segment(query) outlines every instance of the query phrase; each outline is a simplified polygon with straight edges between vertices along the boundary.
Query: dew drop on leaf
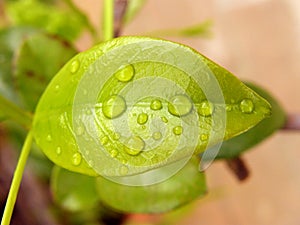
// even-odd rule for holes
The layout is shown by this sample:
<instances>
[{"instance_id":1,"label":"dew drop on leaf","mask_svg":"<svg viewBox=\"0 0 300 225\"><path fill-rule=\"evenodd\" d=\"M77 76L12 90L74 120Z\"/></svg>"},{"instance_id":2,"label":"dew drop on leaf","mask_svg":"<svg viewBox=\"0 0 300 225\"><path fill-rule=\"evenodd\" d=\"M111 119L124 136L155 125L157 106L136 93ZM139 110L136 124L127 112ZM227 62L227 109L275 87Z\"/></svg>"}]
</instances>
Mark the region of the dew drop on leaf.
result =
<instances>
[{"instance_id":1,"label":"dew drop on leaf","mask_svg":"<svg viewBox=\"0 0 300 225\"><path fill-rule=\"evenodd\" d=\"M78 60L75 60L71 63L71 67L70 72L73 74L77 72L80 66L80 62Z\"/></svg>"},{"instance_id":2,"label":"dew drop on leaf","mask_svg":"<svg viewBox=\"0 0 300 225\"><path fill-rule=\"evenodd\" d=\"M137 122L141 125L145 124L148 120L148 115L146 113L142 113L138 115Z\"/></svg>"},{"instance_id":3,"label":"dew drop on leaf","mask_svg":"<svg viewBox=\"0 0 300 225\"><path fill-rule=\"evenodd\" d=\"M198 109L198 113L202 116L206 117L211 116L214 110L214 105L211 103L205 100L206 101L201 102Z\"/></svg>"},{"instance_id":4,"label":"dew drop on leaf","mask_svg":"<svg viewBox=\"0 0 300 225\"><path fill-rule=\"evenodd\" d=\"M169 104L168 107L169 112L173 115L178 116L182 116L186 115L190 112L192 108L192 104L190 100L187 96L183 95L179 95L175 96L171 99Z\"/></svg>"},{"instance_id":5,"label":"dew drop on leaf","mask_svg":"<svg viewBox=\"0 0 300 225\"><path fill-rule=\"evenodd\" d=\"M173 133L176 135L181 135L183 131L183 128L181 126L177 126L173 128Z\"/></svg>"},{"instance_id":6,"label":"dew drop on leaf","mask_svg":"<svg viewBox=\"0 0 300 225\"><path fill-rule=\"evenodd\" d=\"M107 144L109 140L107 136L103 136L100 140L100 141L102 145L106 145Z\"/></svg>"},{"instance_id":7,"label":"dew drop on leaf","mask_svg":"<svg viewBox=\"0 0 300 225\"><path fill-rule=\"evenodd\" d=\"M52 136L51 135L47 135L46 140L49 142L53 141L52 140Z\"/></svg>"},{"instance_id":8,"label":"dew drop on leaf","mask_svg":"<svg viewBox=\"0 0 300 225\"><path fill-rule=\"evenodd\" d=\"M56 154L59 155L60 155L62 151L61 148L62 147L57 147L56 150Z\"/></svg>"},{"instance_id":9,"label":"dew drop on leaf","mask_svg":"<svg viewBox=\"0 0 300 225\"><path fill-rule=\"evenodd\" d=\"M154 140L159 140L163 137L162 136L161 132L154 132L152 136Z\"/></svg>"},{"instance_id":10,"label":"dew drop on leaf","mask_svg":"<svg viewBox=\"0 0 300 225\"><path fill-rule=\"evenodd\" d=\"M131 80L134 76L135 72L134 67L130 64L124 67L115 74L115 76L119 81L123 82L127 82Z\"/></svg>"},{"instance_id":11,"label":"dew drop on leaf","mask_svg":"<svg viewBox=\"0 0 300 225\"><path fill-rule=\"evenodd\" d=\"M145 146L145 142L144 141L141 137L137 136L132 136L134 137L130 137L125 144L125 148L124 149L127 154L132 155L137 155L143 150Z\"/></svg>"},{"instance_id":12,"label":"dew drop on leaf","mask_svg":"<svg viewBox=\"0 0 300 225\"><path fill-rule=\"evenodd\" d=\"M112 119L117 117L121 115L126 109L126 103L124 99L120 96L118 95L114 95L109 98L103 103L103 107L102 109L103 113L107 118Z\"/></svg>"},{"instance_id":13,"label":"dew drop on leaf","mask_svg":"<svg viewBox=\"0 0 300 225\"><path fill-rule=\"evenodd\" d=\"M168 119L165 117L161 117L161 119L164 123L168 123Z\"/></svg>"},{"instance_id":14,"label":"dew drop on leaf","mask_svg":"<svg viewBox=\"0 0 300 225\"><path fill-rule=\"evenodd\" d=\"M208 135L206 134L201 134L200 136L200 140L203 141L207 141L208 139Z\"/></svg>"},{"instance_id":15,"label":"dew drop on leaf","mask_svg":"<svg viewBox=\"0 0 300 225\"><path fill-rule=\"evenodd\" d=\"M253 104L252 100L248 99L245 99L241 101L240 104L240 108L243 113L252 113L254 109L254 102Z\"/></svg>"},{"instance_id":16,"label":"dew drop on leaf","mask_svg":"<svg viewBox=\"0 0 300 225\"><path fill-rule=\"evenodd\" d=\"M79 153L75 153L72 157L72 163L75 167L76 166L80 165L82 158L80 154Z\"/></svg>"},{"instance_id":17,"label":"dew drop on leaf","mask_svg":"<svg viewBox=\"0 0 300 225\"><path fill-rule=\"evenodd\" d=\"M150 108L153 110L158 110L162 109L162 104L160 100L156 99L152 101L150 105Z\"/></svg>"}]
</instances>

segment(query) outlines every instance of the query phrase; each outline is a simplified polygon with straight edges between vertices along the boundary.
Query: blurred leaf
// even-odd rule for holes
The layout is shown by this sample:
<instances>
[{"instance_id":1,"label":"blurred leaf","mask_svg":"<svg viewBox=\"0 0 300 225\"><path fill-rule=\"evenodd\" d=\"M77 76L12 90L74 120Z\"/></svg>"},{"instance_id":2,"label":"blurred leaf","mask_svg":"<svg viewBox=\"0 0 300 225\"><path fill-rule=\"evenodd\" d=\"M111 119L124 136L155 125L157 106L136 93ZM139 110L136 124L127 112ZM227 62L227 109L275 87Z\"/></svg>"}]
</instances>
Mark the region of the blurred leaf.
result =
<instances>
[{"instance_id":1,"label":"blurred leaf","mask_svg":"<svg viewBox=\"0 0 300 225\"><path fill-rule=\"evenodd\" d=\"M148 36L158 36L156 37L169 36L188 37L209 37L213 34L211 32L212 22L211 20L207 20L199 24L194 25L189 27L183 28L169 29L153 31L146 34Z\"/></svg>"},{"instance_id":2,"label":"blurred leaf","mask_svg":"<svg viewBox=\"0 0 300 225\"><path fill-rule=\"evenodd\" d=\"M21 27L14 27L12 28L8 28L0 31L0 95L1 95L8 100L19 106L22 106L21 102L18 95L14 85L13 74L13 70L14 64L13 60L23 41L25 39L29 36L37 32L37 31L31 28ZM6 118L4 114L0 112L0 121Z\"/></svg>"},{"instance_id":3,"label":"blurred leaf","mask_svg":"<svg viewBox=\"0 0 300 225\"><path fill-rule=\"evenodd\" d=\"M280 105L267 91L260 87L254 84L250 83L244 83L249 87L258 93L270 103L272 107L272 115L268 118L265 119L253 128L242 134L227 141L223 142L222 146L218 154L217 158L221 159L224 158L234 158L238 156L243 152L259 143L264 140L284 125L286 117L284 111Z\"/></svg>"},{"instance_id":4,"label":"blurred leaf","mask_svg":"<svg viewBox=\"0 0 300 225\"><path fill-rule=\"evenodd\" d=\"M115 183L100 176L97 180L97 189L101 199L106 205L120 211L128 213L159 213L169 211L185 204L205 194L206 192L206 186L204 173L199 172L198 168L199 166L199 160L195 157L179 171L179 172L167 180L160 183L148 186L129 186Z\"/></svg>"},{"instance_id":5,"label":"blurred leaf","mask_svg":"<svg viewBox=\"0 0 300 225\"><path fill-rule=\"evenodd\" d=\"M33 111L41 95L52 78L76 52L69 44L58 39L41 33L34 35L27 38L24 42L15 61L15 82L19 93L27 108Z\"/></svg>"},{"instance_id":6,"label":"blurred leaf","mask_svg":"<svg viewBox=\"0 0 300 225\"><path fill-rule=\"evenodd\" d=\"M128 0L128 3L126 11L124 18L124 22L127 23L131 22L138 13L142 8L146 2L148 0Z\"/></svg>"},{"instance_id":7,"label":"blurred leaf","mask_svg":"<svg viewBox=\"0 0 300 225\"><path fill-rule=\"evenodd\" d=\"M16 25L23 25L30 26L43 29L52 34L57 35L69 41L74 41L79 35L87 24L86 23L87 21L80 15L72 10L64 10L56 6L50 5L46 3L35 0L20 0L18 1L10 2L6 4L6 8L8 16L12 23Z\"/></svg>"},{"instance_id":8,"label":"blurred leaf","mask_svg":"<svg viewBox=\"0 0 300 225\"><path fill-rule=\"evenodd\" d=\"M96 178L71 172L62 168L55 166L53 169L51 180L51 189L54 196L55 201L61 206L65 209L71 211L88 211L94 208L98 205L99 197L96 188Z\"/></svg>"},{"instance_id":9,"label":"blurred leaf","mask_svg":"<svg viewBox=\"0 0 300 225\"><path fill-rule=\"evenodd\" d=\"M249 129L269 115L270 111L270 104L241 82L228 71L189 47L168 41L142 37L121 37L101 44L77 55L68 62L52 80L43 94L36 109L33 125L34 138L45 154L56 164L72 171L91 175L120 176L137 174L175 162L193 154L197 154L204 151L208 145L213 145L237 135ZM153 79L155 84L139 83L136 87L147 91L146 95L134 109L135 115L125 113L124 100L118 102L122 110L120 117L110 117L110 107L106 102L115 100L115 96L122 94L121 90L126 87L135 89L135 80L144 79ZM195 122L184 131L174 131L182 122L180 116L174 110L171 97L184 102L184 110L188 109L186 118ZM170 99L160 99L161 108L153 111L150 105L154 98L147 93L157 93L158 86L164 95L166 89ZM122 117L122 121L128 121L128 125L134 134L126 132L121 128L116 132L121 132L116 139L114 121ZM162 126L156 128L159 134L158 141L151 137L152 132L149 126L152 122L152 118L161 121ZM102 73L89 73L97 65L97 71L107 71L108 76L104 86L99 89L99 84ZM150 115L144 130L137 121L137 117L141 112ZM174 85L162 85L158 80L168 80L183 90L179 96ZM93 121L97 118L95 130L91 131L89 121ZM137 143L139 150L134 146L127 146L126 140L132 143ZM82 87L81 79L86 78L85 74L91 74ZM152 140L153 145L144 145L144 140ZM128 82L122 82L125 74L130 76ZM110 55L110 59L101 64L101 60L106 60L106 55ZM90 97L97 93L96 101ZM224 114L228 106L228 110L226 120ZM206 96L212 97L209 103ZM104 137L105 145L100 144ZM139 146L146 147L142 151ZM160 119L165 118L167 123Z\"/></svg>"}]
</instances>

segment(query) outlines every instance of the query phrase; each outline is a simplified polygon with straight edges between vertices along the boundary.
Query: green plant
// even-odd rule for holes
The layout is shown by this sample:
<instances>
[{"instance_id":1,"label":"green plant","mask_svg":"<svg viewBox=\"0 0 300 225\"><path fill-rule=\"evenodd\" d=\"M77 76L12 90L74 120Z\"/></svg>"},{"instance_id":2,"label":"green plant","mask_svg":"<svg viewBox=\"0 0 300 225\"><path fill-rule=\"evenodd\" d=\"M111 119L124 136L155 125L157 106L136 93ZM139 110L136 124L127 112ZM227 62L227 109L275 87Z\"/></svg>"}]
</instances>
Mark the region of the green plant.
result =
<instances>
[{"instance_id":1,"label":"green plant","mask_svg":"<svg viewBox=\"0 0 300 225\"><path fill-rule=\"evenodd\" d=\"M230 159L238 157L242 152L256 144L283 126L286 118L284 113L278 104L269 94L252 84L244 84L223 68L187 46L150 37L122 37L110 40L119 33L121 19L125 10L113 20L113 0L106 0L103 37L105 41L87 51L77 54L71 43L85 27L95 39L99 37L84 15L68 0L64 1L66 9L74 16L70 17L62 11L56 11L51 3L29 0L8 2L6 7L14 24L31 26L4 29L0 35L3 58L0 72L3 83L0 96L1 120L13 120L29 131L22 150L2 221L3 225L9 222L24 168L31 147L32 137L48 158L62 168L55 166L51 179L51 186L55 199L63 207L71 211L87 211L93 209L92 215L85 216L92 222L100 210L103 217L109 213L99 206L99 202L124 213L148 213L169 211L205 194L206 190L204 172L198 172L199 160L203 167L215 159ZM177 35L193 35L206 33L207 23L197 29L187 29L168 32ZM140 4L144 1L131 1L128 13L125 18L130 19L135 10L134 4ZM152 128L145 126L151 120L160 119ZM127 136L123 115L133 136ZM148 151L147 146L153 147L154 151ZM74 18L74 21L66 21L65 18ZM224 145L220 146L222 140L227 140ZM14 71L9 67L13 61ZM106 81L98 83L99 77ZM145 143L149 138L153 142Z\"/></svg>"}]
</instances>

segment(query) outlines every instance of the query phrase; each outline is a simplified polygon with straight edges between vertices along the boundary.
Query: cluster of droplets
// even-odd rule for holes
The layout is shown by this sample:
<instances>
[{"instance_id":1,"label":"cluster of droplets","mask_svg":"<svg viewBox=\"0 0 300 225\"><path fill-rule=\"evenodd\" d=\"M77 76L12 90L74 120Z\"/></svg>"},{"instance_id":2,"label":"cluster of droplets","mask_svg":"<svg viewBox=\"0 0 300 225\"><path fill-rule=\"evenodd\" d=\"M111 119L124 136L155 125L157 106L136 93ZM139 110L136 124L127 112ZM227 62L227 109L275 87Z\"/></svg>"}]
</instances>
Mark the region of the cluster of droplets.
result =
<instances>
[{"instance_id":1,"label":"cluster of droplets","mask_svg":"<svg viewBox=\"0 0 300 225\"><path fill-rule=\"evenodd\" d=\"M102 109L103 114L106 118L113 119L118 117L126 111L126 102L122 96L118 95L112 95L103 102ZM168 112L174 116L179 117L189 114L193 109L193 105L190 99L185 95L176 95L169 100L168 107ZM132 136L126 140L124 150L128 155L135 156L141 153L145 148L145 141L139 136ZM119 71L114 74L115 78L120 82L125 83L133 80L135 73L135 69L133 65L129 64L120 69ZM216 107L211 102L204 100L198 105L197 110L199 115L205 117L211 117ZM254 109L254 104L252 100L246 98L239 102L238 107L241 112L247 114L253 113ZM150 104L150 110L157 111L163 109L163 102L159 99L153 99ZM79 60L76 59L71 62L69 70L71 74L76 74L79 70L81 65ZM148 122L149 118L147 113L141 112L137 117L137 123L143 126ZM76 166L81 165L82 157L80 153L74 153L71 160L73 165ZM182 126L175 126L172 130L174 135L179 136L184 132ZM159 131L155 131L152 135L153 140L162 140L162 133ZM103 147L109 143L109 136L104 136L99 139ZM78 126L75 132L78 136L84 134L84 127ZM125 165L120 168L120 174L125 174L129 171ZM200 134L200 141L208 141L208 135L206 134ZM233 103L226 105L226 111L232 111L234 107ZM112 157L116 157L118 154L118 150L113 150L109 153ZM59 145L56 149L56 154L61 156L62 150ZM114 133L112 139L117 140L120 138L120 134ZM164 123L168 123L168 118L162 115L161 119ZM60 84L54 85L54 89L57 93L60 88ZM49 142L53 141L51 135L47 135L46 140ZM93 162L89 162L90 166Z\"/></svg>"}]
</instances>

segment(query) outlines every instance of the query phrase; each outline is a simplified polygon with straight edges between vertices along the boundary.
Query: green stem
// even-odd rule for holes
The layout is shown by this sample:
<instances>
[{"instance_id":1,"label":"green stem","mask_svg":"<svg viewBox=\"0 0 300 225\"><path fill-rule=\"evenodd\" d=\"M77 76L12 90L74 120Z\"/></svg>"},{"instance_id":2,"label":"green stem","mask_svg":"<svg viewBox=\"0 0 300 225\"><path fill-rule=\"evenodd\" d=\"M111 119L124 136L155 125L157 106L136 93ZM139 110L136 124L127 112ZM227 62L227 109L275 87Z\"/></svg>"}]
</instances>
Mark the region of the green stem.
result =
<instances>
[{"instance_id":1,"label":"green stem","mask_svg":"<svg viewBox=\"0 0 300 225\"><path fill-rule=\"evenodd\" d=\"M114 34L113 24L114 16L114 0L105 0L104 3L104 41L107 41L112 39Z\"/></svg>"},{"instance_id":2,"label":"green stem","mask_svg":"<svg viewBox=\"0 0 300 225\"><path fill-rule=\"evenodd\" d=\"M32 121L32 117L30 113L26 112L11 102L4 98L0 95L0 110L1 114L4 114L4 116L18 123L28 129L30 129Z\"/></svg>"},{"instance_id":3,"label":"green stem","mask_svg":"<svg viewBox=\"0 0 300 225\"><path fill-rule=\"evenodd\" d=\"M31 131L30 131L27 136L20 155L19 159L14 175L12 183L10 189L6 204L1 223L1 225L9 225L13 211L14 207L17 197L18 192L22 178L27 159L31 148L32 142L32 135Z\"/></svg>"}]
</instances>

